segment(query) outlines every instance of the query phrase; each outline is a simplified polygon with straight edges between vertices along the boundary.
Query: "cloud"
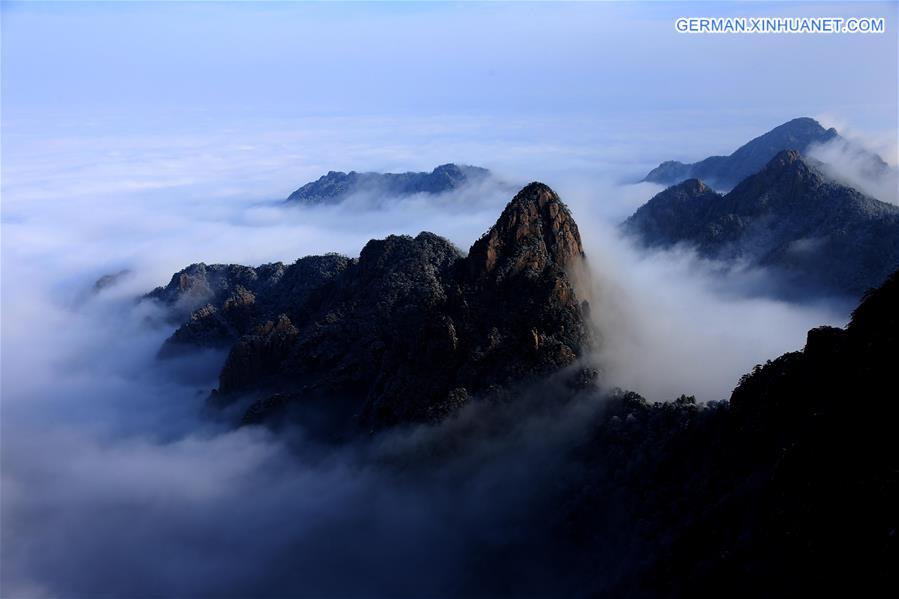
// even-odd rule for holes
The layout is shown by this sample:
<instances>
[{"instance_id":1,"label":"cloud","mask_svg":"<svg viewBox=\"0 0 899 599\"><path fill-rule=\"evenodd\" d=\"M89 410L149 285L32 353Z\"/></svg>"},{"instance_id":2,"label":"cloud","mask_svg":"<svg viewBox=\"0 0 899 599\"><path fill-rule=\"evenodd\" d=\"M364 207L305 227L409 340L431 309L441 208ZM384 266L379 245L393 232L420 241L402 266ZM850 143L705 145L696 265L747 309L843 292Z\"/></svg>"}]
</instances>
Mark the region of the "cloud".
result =
<instances>
[{"instance_id":1,"label":"cloud","mask_svg":"<svg viewBox=\"0 0 899 599\"><path fill-rule=\"evenodd\" d=\"M165 138L75 139L57 145L52 157L42 153L40 139L22 143L11 160L4 154L2 333L2 579L8 596L194 596L298 594L341 596L440 596L504 590L511 579L522 593L546 590L572 571L563 554L547 549L571 471L567 458L603 401L594 395L555 408L529 399L509 407L476 406L437 428L415 428L339 448L317 444L298 430L277 436L260 429L238 429L203 409L224 357L215 351L159 363L153 357L172 327L137 296L168 281L173 272L195 261L254 264L335 250L353 256L373 237L431 229L465 249L493 223L512 193L493 183L437 198L422 196L372 202L364 193L339 206L303 208L281 202L291 190L331 168L349 168L424 169L471 152L479 163L498 171L503 181L547 180L571 206L584 238L595 280L593 313L603 334L598 358L604 383L635 389L658 401L693 392L701 399L720 399L756 363L802 346L807 327L846 318L837 308L779 303L749 292L764 287L764 272L731 274L730 279L686 251L643 255L618 236L614 225L659 189L650 184L624 185L614 154L638 155L637 141L591 155L589 138L570 146L540 138L520 138L500 154L500 142L481 142L476 127L454 138L449 123L435 124L450 143L426 146L417 156L416 122L407 130L355 122L362 145L334 140L326 119L304 133L311 146L285 158L277 148L289 138L264 130L232 141L258 150L215 149L219 138L169 144ZM95 279L128 268L132 274L95 293ZM346 162L325 166L313 156L340 157ZM144 180L140 189L120 182Z\"/></svg>"},{"instance_id":2,"label":"cloud","mask_svg":"<svg viewBox=\"0 0 899 599\"><path fill-rule=\"evenodd\" d=\"M821 162L821 169L830 177L840 182L855 188L872 197L899 206L899 171L895 165L891 165L883 161L878 154L868 149L871 145L841 137L822 144L816 144L808 149L808 155Z\"/></svg>"},{"instance_id":3,"label":"cloud","mask_svg":"<svg viewBox=\"0 0 899 599\"><path fill-rule=\"evenodd\" d=\"M668 401L684 393L705 401L727 399L741 375L754 365L803 347L807 330L825 324L841 326L847 321L850 306L827 301L789 302L775 298L776 282L767 271L701 259L690 247L679 246L669 250L645 251L623 236L606 213L618 215L618 208L609 208L595 198L625 197L628 206L637 200L642 186L609 186L595 196L574 194L570 199L583 238L593 280L591 315L602 336L597 358L608 384L639 392L654 401ZM644 186L643 193L652 193L653 189Z\"/></svg>"},{"instance_id":4,"label":"cloud","mask_svg":"<svg viewBox=\"0 0 899 599\"><path fill-rule=\"evenodd\" d=\"M475 406L437 428L421 427L338 448L318 446L304 438L302 431L285 431L276 436L261 428L219 428L197 414L203 398L161 389L162 376L153 387L151 380L81 407L93 417L130 421L131 391L155 397L157 411L172 413L172 403L189 402L195 414L179 414L178 428L195 426L195 431L159 439L156 423L146 422L144 430L98 432L87 422L16 422L15 434L5 431L3 453L3 575L5 596L117 597L122 596L443 596L481 591L492 581L558 582L544 573L518 577L517 568L531 560L535 567L565 569L541 553L553 521L533 518L536 512L550 513L558 500L553 491L565 475L564 451L577 443L600 403L586 400L547 412L543 396L532 398L532 406ZM98 379L94 391L111 393Z\"/></svg>"},{"instance_id":5,"label":"cloud","mask_svg":"<svg viewBox=\"0 0 899 599\"><path fill-rule=\"evenodd\" d=\"M591 394L559 407L538 400L556 394L540 388L514 406L474 406L439 427L417 427L338 448L316 444L297 429L276 436L260 429L235 429L203 408L225 356L215 351L159 363L153 356L172 329L151 306L134 300L194 261L256 264L334 250L354 257L370 238L432 230L466 249L495 219L511 194L501 185L472 188L440 198L421 196L373 203L364 193L341 206L306 209L281 204L290 191L330 170L424 171L451 160L489 167L505 182L545 181L571 204L587 246L595 283L593 312L603 336L597 357L604 380L664 401L684 392L718 400L756 363L802 345L807 327L846 318L838 306L785 304L764 298L765 272L722 271L685 250L643 255L618 236L613 226L657 191L652 184L628 185L664 159L726 153L780 121L821 110L849 111L853 121L895 131L896 59L894 39L885 36L682 36L672 28L679 9L635 4L508 5L174 4L3 4L2 309L0 580L8 597L390 596L573 594L584 589L563 579L577 561L548 542L566 511L565 483L577 476L569 457L603 400ZM132 273L95 294L96 279L125 269ZM776 12L813 13L817 8L796 5ZM771 12L772 6L718 10ZM887 5L870 9L892 19Z\"/></svg>"}]
</instances>

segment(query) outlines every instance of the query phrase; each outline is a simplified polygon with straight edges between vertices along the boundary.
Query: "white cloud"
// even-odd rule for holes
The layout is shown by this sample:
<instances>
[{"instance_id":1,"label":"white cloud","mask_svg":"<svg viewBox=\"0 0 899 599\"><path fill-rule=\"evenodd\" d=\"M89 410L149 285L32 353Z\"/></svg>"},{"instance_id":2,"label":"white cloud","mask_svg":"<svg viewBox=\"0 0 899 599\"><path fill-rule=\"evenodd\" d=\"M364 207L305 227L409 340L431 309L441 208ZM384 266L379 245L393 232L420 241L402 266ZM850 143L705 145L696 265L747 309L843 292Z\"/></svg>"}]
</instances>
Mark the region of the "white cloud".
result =
<instances>
[{"instance_id":1,"label":"white cloud","mask_svg":"<svg viewBox=\"0 0 899 599\"><path fill-rule=\"evenodd\" d=\"M872 197L894 205L899 204L899 171L895 165L890 165L882 161L878 155L856 137L856 139L838 138L822 144L816 144L808 149L808 155L821 162L821 169L830 177L844 184L851 186Z\"/></svg>"}]
</instances>

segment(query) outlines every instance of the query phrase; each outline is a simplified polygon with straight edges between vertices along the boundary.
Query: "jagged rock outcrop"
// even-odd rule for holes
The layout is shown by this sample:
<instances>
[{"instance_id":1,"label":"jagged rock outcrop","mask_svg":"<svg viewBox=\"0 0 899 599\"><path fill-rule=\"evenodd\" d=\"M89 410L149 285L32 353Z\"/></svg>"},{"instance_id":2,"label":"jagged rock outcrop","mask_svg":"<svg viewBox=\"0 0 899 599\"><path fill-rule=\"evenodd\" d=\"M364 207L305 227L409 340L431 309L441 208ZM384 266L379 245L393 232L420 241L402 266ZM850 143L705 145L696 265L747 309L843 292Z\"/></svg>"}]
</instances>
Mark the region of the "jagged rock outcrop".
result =
<instances>
[{"instance_id":1,"label":"jagged rock outcrop","mask_svg":"<svg viewBox=\"0 0 899 599\"><path fill-rule=\"evenodd\" d=\"M369 241L355 261L334 256L305 258L290 266L268 265L255 269L233 266L204 267L197 264L175 275L169 285L149 295L174 307L187 301L199 306L166 345L233 343L213 399L224 404L248 392L268 396L249 409L247 422L257 422L324 397L353 398L357 420L369 428L441 418L475 396L489 395L572 365L594 341L586 316L589 306L585 290L577 287L585 259L577 227L567 208L549 187L534 182L520 191L505 209L496 224L463 256L449 241L430 233Z\"/></svg>"},{"instance_id":2,"label":"jagged rock outcrop","mask_svg":"<svg viewBox=\"0 0 899 599\"><path fill-rule=\"evenodd\" d=\"M476 278L485 276L497 281L521 275L532 278L555 266L565 266L583 258L583 250L577 226L565 207L553 191L542 184L531 184L522 190L513 202L508 205L494 227L483 237L474 244L469 255L470 273Z\"/></svg>"},{"instance_id":3,"label":"jagged rock outcrop","mask_svg":"<svg viewBox=\"0 0 899 599\"><path fill-rule=\"evenodd\" d=\"M160 352L162 356L173 355L199 347L214 348L228 347L258 324L283 314L298 315L294 312L305 303L311 293L345 269L349 262L348 258L335 254L302 258L290 265L274 263L253 268L237 265L219 265L194 264L175 274L167 286L158 288L144 297L163 304L174 321L183 323L166 342Z\"/></svg>"},{"instance_id":4,"label":"jagged rock outcrop","mask_svg":"<svg viewBox=\"0 0 899 599\"><path fill-rule=\"evenodd\" d=\"M669 247L680 242L695 247L702 256L724 261L774 268L786 293L841 295L857 298L869 288L879 285L899 264L899 207L876 200L827 178L812 161L791 150L779 153L760 172L747 178L726 195L720 195L698 180L691 179L657 194L623 224L623 229L649 247Z\"/></svg>"},{"instance_id":5,"label":"jagged rock outcrop","mask_svg":"<svg viewBox=\"0 0 899 599\"><path fill-rule=\"evenodd\" d=\"M585 323L589 310L586 285L576 289L583 267L584 254L577 226L567 209L551 189L539 183L532 183L523 189L507 207L491 230L473 245L461 269L464 273L455 309L460 315L469 344L475 351L462 370L472 386L477 380L492 380L503 385L531 374L547 374L572 363L589 342L591 336Z\"/></svg>"},{"instance_id":6,"label":"jagged rock outcrop","mask_svg":"<svg viewBox=\"0 0 899 599\"><path fill-rule=\"evenodd\" d=\"M230 265L197 263L189 266L173 275L169 283L163 287L158 287L144 297L160 302L172 311L173 317L180 317L185 313L189 313L209 302L216 304L221 303L230 291L239 286L249 289L254 289L259 285L260 279L264 282L276 280L283 274L283 265L279 263L263 266L256 269L239 265Z\"/></svg>"},{"instance_id":7,"label":"jagged rock outcrop","mask_svg":"<svg viewBox=\"0 0 899 599\"><path fill-rule=\"evenodd\" d=\"M834 128L826 129L812 118L803 117L789 121L746 143L728 156L712 156L696 163L688 164L675 161L666 161L648 173L644 179L646 181L670 185L689 179L700 179L720 189L730 189L747 177L759 171L780 152L787 150L796 150L805 154L811 145L828 142L840 137ZM879 156L870 155L873 161L887 166Z\"/></svg>"},{"instance_id":8,"label":"jagged rock outcrop","mask_svg":"<svg viewBox=\"0 0 899 599\"><path fill-rule=\"evenodd\" d=\"M394 236L369 242L344 273L303 306L309 316L296 323L300 328L292 345L284 345L279 338L272 340L251 335L241 339L231 352L221 375L220 395L233 395L268 384L282 392L299 391L359 395L377 394L402 395L426 395L430 384L436 384L452 346L451 329L440 326L439 310L446 302L448 272L460 258L458 251L447 241L432 234L423 233L416 237ZM260 374L247 364L256 360L259 353L266 353L266 371ZM414 380L413 373L429 369L433 379Z\"/></svg>"},{"instance_id":9,"label":"jagged rock outcrop","mask_svg":"<svg viewBox=\"0 0 899 599\"><path fill-rule=\"evenodd\" d=\"M679 243L689 242L702 236L701 232L710 214L723 197L698 179L688 179L657 194L625 221L623 228L627 233L637 236L648 247L669 247ZM717 228L713 226L711 236L717 232Z\"/></svg>"},{"instance_id":10,"label":"jagged rock outcrop","mask_svg":"<svg viewBox=\"0 0 899 599\"><path fill-rule=\"evenodd\" d=\"M306 184L290 194L286 201L308 205L331 204L339 203L354 194L362 192L385 196L404 196L417 193L438 194L456 189L466 184L481 181L490 176L490 171L483 168L449 163L437 167L430 172L384 173L369 172L361 173L354 171L348 172L331 171L317 180Z\"/></svg>"}]
</instances>

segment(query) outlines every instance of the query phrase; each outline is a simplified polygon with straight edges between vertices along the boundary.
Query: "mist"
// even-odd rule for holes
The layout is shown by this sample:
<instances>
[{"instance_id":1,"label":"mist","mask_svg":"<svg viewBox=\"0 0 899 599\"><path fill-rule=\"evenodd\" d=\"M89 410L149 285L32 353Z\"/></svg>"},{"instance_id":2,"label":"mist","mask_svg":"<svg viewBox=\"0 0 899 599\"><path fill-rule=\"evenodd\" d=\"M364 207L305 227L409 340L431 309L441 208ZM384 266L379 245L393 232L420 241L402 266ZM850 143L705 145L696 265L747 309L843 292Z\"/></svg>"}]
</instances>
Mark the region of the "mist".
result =
<instances>
[{"instance_id":1,"label":"mist","mask_svg":"<svg viewBox=\"0 0 899 599\"><path fill-rule=\"evenodd\" d=\"M701 401L722 400L755 364L802 347L809 327L847 322L850 305L772 300L767 272L704 262L687 247L648 254L620 235L617 225L662 188L637 181L661 161L729 153L758 133L796 116L829 112L896 142L896 36L683 36L672 28L685 7L611 3L557 5L519 4L20 4L2 4L2 248L0 419L0 594L4 597L138 597L571 595L585 592L555 536L564 527L565 489L580 476L572 456L618 386L658 402L691 393ZM301 428L240 427L206 404L226 355L215 350L159 361L156 353L175 327L155 305L137 299L192 262L259 264L334 251L355 257L369 239L431 230L465 250L491 226L517 189L535 179L550 185L571 208L585 245L591 278L583 283L600 342L584 364L598 369L602 391L563 392L555 379L518 391L518 400L504 406L475 402L439 425L401 428L336 447L316 440ZM286 206L290 192L330 171L427 171L448 161L488 167L495 177L442 196L385 197L362 191L338 206ZM859 175L866 166L844 148L821 148L819 156L866 192L891 202L887 186ZM718 7L723 14L817 14L814 5ZM610 576L630 552L613 545L607 563L588 565L592 577ZM871 5L865 13L895 18L890 5ZM833 6L828 13L857 17L856 6ZM124 272L98 290L98 278Z\"/></svg>"},{"instance_id":2,"label":"mist","mask_svg":"<svg viewBox=\"0 0 899 599\"><path fill-rule=\"evenodd\" d=\"M291 261L306 254L338 251L355 257L369 238L429 230L447 237L464 250L488 228L520 185L545 174L573 211L588 253L599 349L589 360L599 368L602 386L629 388L662 402L686 392L704 401L727 398L740 375L766 359L802 347L807 329L824 323L843 324L849 312L842 306L788 304L749 292L763 287L765 273L742 272L722 278L720 270L684 250L646 255L619 236L615 225L660 189L651 184L621 185L616 172L571 174L562 163L530 169L494 167L493 179L440 196L375 197L364 191L335 206L307 207L284 205L283 198L307 179L296 179L264 194L245 189L220 193L217 169L205 180L100 191L91 185L92 166L78 188L65 168L58 177L11 177L3 224L3 580L8 596L232 596L268 594L435 596L481 591L504 580L503 564L531 563L531 575L518 577L523 589L538 589L568 572L541 545L558 523L534 515L551 512L566 475L565 460L604 403L596 393L552 409L535 400L504 409L477 405L439 426L404 429L340 448L320 446L298 429L277 434L255 427L237 429L204 407L225 355L207 351L175 360L158 361L154 355L172 329L153 304L134 300L190 263ZM101 275L128 272L98 291L93 284ZM166 160L190 171L189 157L169 156ZM496 563L488 573L477 564Z\"/></svg>"},{"instance_id":3,"label":"mist","mask_svg":"<svg viewBox=\"0 0 899 599\"><path fill-rule=\"evenodd\" d=\"M867 148L875 144L841 138L836 138L828 142L814 145L808 150L809 156L821 162L821 168L826 175L839 182L855 188L869 196L884 202L899 205L899 170L896 165L887 162Z\"/></svg>"}]
</instances>

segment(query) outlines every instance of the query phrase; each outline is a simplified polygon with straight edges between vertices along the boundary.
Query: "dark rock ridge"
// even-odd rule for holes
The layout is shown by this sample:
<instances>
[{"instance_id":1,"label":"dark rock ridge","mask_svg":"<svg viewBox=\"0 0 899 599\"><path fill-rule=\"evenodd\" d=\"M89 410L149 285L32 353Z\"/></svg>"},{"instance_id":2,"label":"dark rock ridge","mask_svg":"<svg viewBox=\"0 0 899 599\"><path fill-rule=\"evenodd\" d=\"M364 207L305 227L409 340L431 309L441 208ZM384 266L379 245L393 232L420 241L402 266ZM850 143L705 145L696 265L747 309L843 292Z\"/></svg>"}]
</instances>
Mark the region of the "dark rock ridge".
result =
<instances>
[{"instance_id":1,"label":"dark rock ridge","mask_svg":"<svg viewBox=\"0 0 899 599\"><path fill-rule=\"evenodd\" d=\"M566 493L570 501L564 542L580 562L581 576L592 579L584 595L686 597L732 595L749 597L818 594L891 596L899 586L899 449L895 361L899 351L899 270L861 301L846 329L826 327L810 330L804 350L783 355L744 376L728 401L701 407L686 396L673 403L649 404L634 393L621 393L598 420L588 443L576 452L586 467L583 476Z\"/></svg>"},{"instance_id":2,"label":"dark rock ridge","mask_svg":"<svg viewBox=\"0 0 899 599\"><path fill-rule=\"evenodd\" d=\"M477 395L493 395L530 379L552 373L573 365L594 340L584 315L590 306L577 286L584 257L577 226L564 204L548 186L535 182L522 189L505 208L497 223L463 256L449 241L430 233L369 241L355 261L332 255L304 258L287 267L277 263L260 267L194 265L175 275L169 284L148 296L175 308L194 310L166 344L166 348L232 345L214 401L225 404L247 392L267 395L250 409L245 420L253 423L328 397L348 398L349 409L367 428L438 419Z\"/></svg>"},{"instance_id":3,"label":"dark rock ridge","mask_svg":"<svg viewBox=\"0 0 899 599\"><path fill-rule=\"evenodd\" d=\"M439 166L429 172L384 173L369 172L361 173L354 171L348 173L332 171L313 182L307 183L295 191L287 198L287 202L296 202L309 205L339 203L356 192L365 192L385 196L404 196L418 193L437 194L453 190L466 184L483 180L490 176L490 171L479 167L449 163Z\"/></svg>"},{"instance_id":4,"label":"dark rock ridge","mask_svg":"<svg viewBox=\"0 0 899 599\"><path fill-rule=\"evenodd\" d=\"M720 195L698 180L692 179L671 187L653 197L623 224L623 229L651 247L669 247L682 242L694 246L702 256L730 262L739 261L750 265L775 268L788 288L830 295L844 295L857 298L869 288L879 285L899 264L899 207L876 200L826 178L815 165L794 150L778 153L760 172L747 178L726 195Z\"/></svg>"},{"instance_id":5,"label":"dark rock ridge","mask_svg":"<svg viewBox=\"0 0 899 599\"><path fill-rule=\"evenodd\" d=\"M699 162L688 164L675 161L666 161L648 173L643 180L668 185L678 183L690 178L700 179L717 188L728 190L747 177L757 172L780 152L786 150L796 150L804 154L812 144L823 143L840 137L834 128L824 129L815 119L803 117L789 121L750 141L728 156L711 156ZM888 167L879 156L872 155L875 160Z\"/></svg>"},{"instance_id":6,"label":"dark rock ridge","mask_svg":"<svg viewBox=\"0 0 899 599\"><path fill-rule=\"evenodd\" d=\"M168 285L156 289L144 297L162 303L173 320L182 323L159 351L163 357L199 347L220 348L230 346L259 322L273 319L282 314L295 315L295 307L302 306L312 292L344 270L349 262L348 258L335 254L301 258L289 266L278 262L253 268L239 265L206 264L202 263L194 264L174 274Z\"/></svg>"}]
</instances>

